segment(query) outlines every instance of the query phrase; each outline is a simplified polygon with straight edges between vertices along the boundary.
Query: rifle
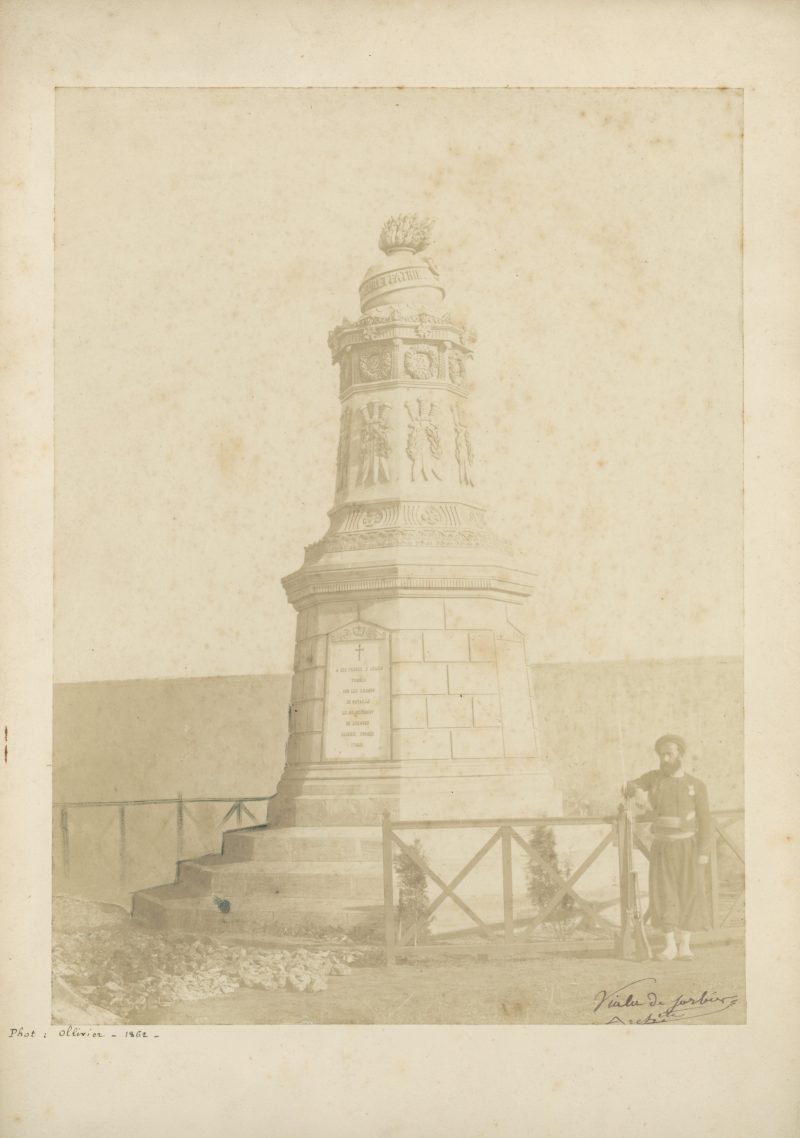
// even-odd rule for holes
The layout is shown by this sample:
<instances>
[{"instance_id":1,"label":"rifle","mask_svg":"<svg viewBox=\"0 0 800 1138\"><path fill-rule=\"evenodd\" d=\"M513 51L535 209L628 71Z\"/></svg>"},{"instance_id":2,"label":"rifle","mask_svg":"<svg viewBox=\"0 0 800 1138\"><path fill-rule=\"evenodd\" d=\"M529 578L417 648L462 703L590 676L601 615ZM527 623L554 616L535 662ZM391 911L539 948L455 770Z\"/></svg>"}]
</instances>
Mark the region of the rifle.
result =
<instances>
[{"instance_id":1,"label":"rifle","mask_svg":"<svg viewBox=\"0 0 800 1138\"><path fill-rule=\"evenodd\" d=\"M639 899L638 874L634 869L633 853L634 817L635 806L633 798L626 798L624 805L620 806L619 822L624 834L624 841L620 841L620 875L622 908L619 944L619 955L625 959L648 960L652 958L652 951L645 930Z\"/></svg>"}]
</instances>

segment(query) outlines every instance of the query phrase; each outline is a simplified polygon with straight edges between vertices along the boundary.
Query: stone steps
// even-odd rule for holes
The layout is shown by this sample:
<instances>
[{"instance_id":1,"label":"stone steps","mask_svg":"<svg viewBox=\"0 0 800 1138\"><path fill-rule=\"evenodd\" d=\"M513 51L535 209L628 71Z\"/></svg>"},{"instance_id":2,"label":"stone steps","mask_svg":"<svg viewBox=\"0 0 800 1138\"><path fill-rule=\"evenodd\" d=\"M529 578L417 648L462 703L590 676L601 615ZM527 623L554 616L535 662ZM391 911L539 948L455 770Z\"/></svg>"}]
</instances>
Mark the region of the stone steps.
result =
<instances>
[{"instance_id":1,"label":"stone steps","mask_svg":"<svg viewBox=\"0 0 800 1138\"><path fill-rule=\"evenodd\" d=\"M139 892L134 897L133 916L158 929L200 935L207 934L253 936L268 934L276 929L338 928L344 930L368 923L378 924L382 918L382 905L355 901L349 903L337 898L300 898L281 895L256 895L233 901L229 912L222 913L211 895L185 884L177 884Z\"/></svg>"},{"instance_id":2,"label":"stone steps","mask_svg":"<svg viewBox=\"0 0 800 1138\"><path fill-rule=\"evenodd\" d=\"M261 826L226 832L222 852L178 863L177 882L135 893L133 915L158 928L195 933L220 932L226 928L240 935L258 935L277 926L284 928L329 927L350 928L380 916L383 893L381 832L377 827L280 828ZM214 898L228 903L230 912L222 913Z\"/></svg>"},{"instance_id":3,"label":"stone steps","mask_svg":"<svg viewBox=\"0 0 800 1138\"><path fill-rule=\"evenodd\" d=\"M277 860L292 862L381 860L382 841L380 827L338 826L334 829L301 826L288 828L260 826L226 832L223 837L223 857L233 860Z\"/></svg>"},{"instance_id":4,"label":"stone steps","mask_svg":"<svg viewBox=\"0 0 800 1138\"><path fill-rule=\"evenodd\" d=\"M381 900L383 888L380 863L371 864L364 862L307 862L261 861L230 862L217 854L207 858L180 863L177 881L196 887L199 891L221 895L228 899L267 894L312 898L334 896L347 901L351 899Z\"/></svg>"}]
</instances>

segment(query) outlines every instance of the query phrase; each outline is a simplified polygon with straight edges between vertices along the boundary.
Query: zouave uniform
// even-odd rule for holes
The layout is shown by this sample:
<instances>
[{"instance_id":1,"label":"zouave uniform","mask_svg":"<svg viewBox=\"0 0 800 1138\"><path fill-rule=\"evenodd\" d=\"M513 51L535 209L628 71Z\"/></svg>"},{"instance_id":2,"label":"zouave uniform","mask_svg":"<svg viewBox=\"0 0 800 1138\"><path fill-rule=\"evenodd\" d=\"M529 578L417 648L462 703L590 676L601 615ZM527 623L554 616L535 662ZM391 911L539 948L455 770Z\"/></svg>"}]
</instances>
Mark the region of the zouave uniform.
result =
<instances>
[{"instance_id":1,"label":"zouave uniform","mask_svg":"<svg viewBox=\"0 0 800 1138\"><path fill-rule=\"evenodd\" d=\"M647 805L652 813L652 840L649 870L649 903L651 925L666 931L680 930L698 931L709 927L705 886L705 864L698 864L698 857L709 854L712 838L712 826L706 786L701 780L683 771L676 774L666 774L660 770L652 770L633 781L638 805Z\"/></svg>"}]
</instances>

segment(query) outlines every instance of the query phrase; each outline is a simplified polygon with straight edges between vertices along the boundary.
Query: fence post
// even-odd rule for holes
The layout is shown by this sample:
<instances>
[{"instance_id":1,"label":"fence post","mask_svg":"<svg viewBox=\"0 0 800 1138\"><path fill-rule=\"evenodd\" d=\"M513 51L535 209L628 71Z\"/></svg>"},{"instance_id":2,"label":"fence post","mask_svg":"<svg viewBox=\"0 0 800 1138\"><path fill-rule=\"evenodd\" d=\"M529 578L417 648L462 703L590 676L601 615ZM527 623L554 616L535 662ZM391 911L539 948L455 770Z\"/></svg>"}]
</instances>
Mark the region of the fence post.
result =
<instances>
[{"instance_id":1,"label":"fence post","mask_svg":"<svg viewBox=\"0 0 800 1138\"><path fill-rule=\"evenodd\" d=\"M177 861L181 861L183 856L184 832L184 811L182 793L179 792L176 800L176 841Z\"/></svg>"},{"instance_id":2,"label":"fence post","mask_svg":"<svg viewBox=\"0 0 800 1138\"><path fill-rule=\"evenodd\" d=\"M383 883L384 887L384 918L386 957L386 966L392 966L396 963L395 948L396 941L395 932L392 845L391 819L389 812L384 812L382 818Z\"/></svg>"},{"instance_id":3,"label":"fence post","mask_svg":"<svg viewBox=\"0 0 800 1138\"><path fill-rule=\"evenodd\" d=\"M60 828L61 840L62 862L62 869L65 879L69 879L70 873L69 825L68 814L67 808L63 807L60 810Z\"/></svg>"},{"instance_id":4,"label":"fence post","mask_svg":"<svg viewBox=\"0 0 800 1138\"><path fill-rule=\"evenodd\" d=\"M711 920L712 929L720 928L719 870L718 859L718 837L716 829L716 823L713 823L712 841L710 848L710 862ZM705 872L704 867L700 868Z\"/></svg>"},{"instance_id":5,"label":"fence post","mask_svg":"<svg viewBox=\"0 0 800 1138\"><path fill-rule=\"evenodd\" d=\"M626 925L628 902L628 878L627 849L627 814L623 806L619 807L617 819L617 832L619 875L620 918L620 931L618 935L616 950L617 955L624 958L627 952L626 935L630 936L630 931Z\"/></svg>"},{"instance_id":6,"label":"fence post","mask_svg":"<svg viewBox=\"0 0 800 1138\"><path fill-rule=\"evenodd\" d=\"M512 851L511 846L511 828L507 825L503 825L501 835L502 858L503 896L504 926L504 938L506 943L512 943L514 938L513 911Z\"/></svg>"},{"instance_id":7,"label":"fence post","mask_svg":"<svg viewBox=\"0 0 800 1138\"><path fill-rule=\"evenodd\" d=\"M120 884L124 884L126 879L127 861L126 838L126 824L125 805L120 805L118 812L119 838L119 878Z\"/></svg>"}]
</instances>

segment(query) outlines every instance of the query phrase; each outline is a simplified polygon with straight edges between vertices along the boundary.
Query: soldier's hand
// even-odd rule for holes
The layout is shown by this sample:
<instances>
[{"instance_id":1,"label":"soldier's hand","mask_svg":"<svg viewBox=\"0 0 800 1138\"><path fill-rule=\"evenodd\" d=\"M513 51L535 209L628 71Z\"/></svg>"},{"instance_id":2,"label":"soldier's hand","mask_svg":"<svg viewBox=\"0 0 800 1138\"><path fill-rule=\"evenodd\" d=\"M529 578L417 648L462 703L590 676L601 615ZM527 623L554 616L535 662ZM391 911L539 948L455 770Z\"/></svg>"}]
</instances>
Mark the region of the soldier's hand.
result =
<instances>
[{"instance_id":1,"label":"soldier's hand","mask_svg":"<svg viewBox=\"0 0 800 1138\"><path fill-rule=\"evenodd\" d=\"M701 854L698 858L698 864L704 865L709 863L709 855L705 854Z\"/></svg>"},{"instance_id":2,"label":"soldier's hand","mask_svg":"<svg viewBox=\"0 0 800 1138\"><path fill-rule=\"evenodd\" d=\"M624 784L621 790L623 797L627 798L631 798L635 797L637 789L634 783L630 782Z\"/></svg>"}]
</instances>

